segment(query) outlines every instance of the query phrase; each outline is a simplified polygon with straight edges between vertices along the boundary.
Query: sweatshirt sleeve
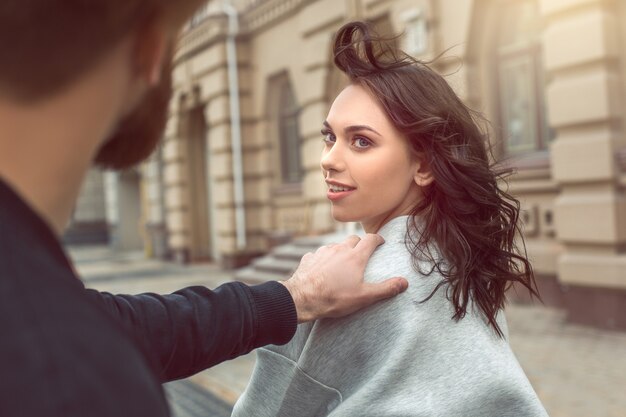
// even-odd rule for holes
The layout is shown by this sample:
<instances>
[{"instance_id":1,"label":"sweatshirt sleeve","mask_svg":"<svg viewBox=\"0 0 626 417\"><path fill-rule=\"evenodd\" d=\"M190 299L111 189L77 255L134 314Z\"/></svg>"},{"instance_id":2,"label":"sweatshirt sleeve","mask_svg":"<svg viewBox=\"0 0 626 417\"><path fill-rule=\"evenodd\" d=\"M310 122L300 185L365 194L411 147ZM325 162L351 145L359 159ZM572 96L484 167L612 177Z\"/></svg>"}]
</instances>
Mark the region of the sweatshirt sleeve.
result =
<instances>
[{"instance_id":1,"label":"sweatshirt sleeve","mask_svg":"<svg viewBox=\"0 0 626 417\"><path fill-rule=\"evenodd\" d=\"M90 297L116 319L138 340L151 363L156 364L163 382L186 377L226 360L248 353L255 348L269 344L285 344L293 337L297 324L296 309L291 295L283 285L277 282L269 282L251 287L239 282L231 282L212 290L199 286L185 288L168 295L160 295L149 293L137 295L114 295L93 290L87 290Z\"/></svg>"}]
</instances>

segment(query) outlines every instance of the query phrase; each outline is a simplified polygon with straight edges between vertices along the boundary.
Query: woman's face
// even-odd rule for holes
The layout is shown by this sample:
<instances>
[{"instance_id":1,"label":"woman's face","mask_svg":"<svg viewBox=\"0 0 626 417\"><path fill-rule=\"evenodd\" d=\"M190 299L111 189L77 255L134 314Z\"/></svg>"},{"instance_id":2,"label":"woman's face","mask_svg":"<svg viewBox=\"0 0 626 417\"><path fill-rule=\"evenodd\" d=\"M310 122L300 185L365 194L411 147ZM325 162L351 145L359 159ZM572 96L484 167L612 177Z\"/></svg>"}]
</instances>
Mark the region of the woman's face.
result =
<instances>
[{"instance_id":1,"label":"woman's face","mask_svg":"<svg viewBox=\"0 0 626 417\"><path fill-rule=\"evenodd\" d=\"M412 155L406 139L392 124L378 103L364 87L354 84L344 89L334 101L322 130L325 144L321 161L322 172L328 186L327 198L331 201L333 219L344 222L351 221L360 221L367 233L376 233L388 220L401 215L408 214L422 197L420 163Z\"/></svg>"}]
</instances>

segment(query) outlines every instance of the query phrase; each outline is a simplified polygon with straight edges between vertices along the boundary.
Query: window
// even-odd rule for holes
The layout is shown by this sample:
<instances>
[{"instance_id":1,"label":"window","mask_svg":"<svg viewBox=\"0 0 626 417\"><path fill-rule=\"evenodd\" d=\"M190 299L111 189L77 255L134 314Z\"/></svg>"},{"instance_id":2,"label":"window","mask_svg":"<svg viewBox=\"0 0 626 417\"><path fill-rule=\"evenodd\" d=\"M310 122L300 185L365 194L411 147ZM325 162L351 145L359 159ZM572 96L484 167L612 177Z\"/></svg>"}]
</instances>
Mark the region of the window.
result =
<instances>
[{"instance_id":1,"label":"window","mask_svg":"<svg viewBox=\"0 0 626 417\"><path fill-rule=\"evenodd\" d=\"M289 81L286 76L281 81L279 85L278 108L277 116L279 141L280 145L281 173L283 183L293 183L300 182L302 178L299 131L298 120L298 107Z\"/></svg>"},{"instance_id":2,"label":"window","mask_svg":"<svg viewBox=\"0 0 626 417\"><path fill-rule=\"evenodd\" d=\"M418 56L427 52L428 46L428 31L426 18L421 9L412 9L402 14L401 18L405 24L405 42L404 51L413 56Z\"/></svg>"},{"instance_id":3,"label":"window","mask_svg":"<svg viewBox=\"0 0 626 417\"><path fill-rule=\"evenodd\" d=\"M518 0L514 1L500 1L499 6L499 17L497 50L498 92L500 118L504 136L504 154L518 154L538 151L546 149L553 136L547 122L544 94L545 88L541 58L539 18L537 0Z\"/></svg>"}]
</instances>

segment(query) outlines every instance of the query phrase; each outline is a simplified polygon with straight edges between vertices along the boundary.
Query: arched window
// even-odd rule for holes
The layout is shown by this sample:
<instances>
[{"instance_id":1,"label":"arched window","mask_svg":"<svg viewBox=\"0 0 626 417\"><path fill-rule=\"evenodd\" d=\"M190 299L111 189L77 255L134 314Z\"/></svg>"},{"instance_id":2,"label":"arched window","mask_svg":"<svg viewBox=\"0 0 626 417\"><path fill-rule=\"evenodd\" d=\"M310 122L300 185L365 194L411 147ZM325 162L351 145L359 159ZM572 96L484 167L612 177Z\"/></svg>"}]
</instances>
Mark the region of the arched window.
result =
<instances>
[{"instance_id":1,"label":"arched window","mask_svg":"<svg viewBox=\"0 0 626 417\"><path fill-rule=\"evenodd\" d=\"M280 147L281 175L283 183L293 183L300 182L302 178L302 172L300 150L300 142L298 120L298 108L291 85L286 75L281 77L278 87L278 107L277 115L278 131Z\"/></svg>"},{"instance_id":2,"label":"arched window","mask_svg":"<svg viewBox=\"0 0 626 417\"><path fill-rule=\"evenodd\" d=\"M503 152L510 155L538 151L546 149L553 136L547 122L545 102L545 82L541 57L540 26L537 0L499 0L496 15L499 19L496 49L496 63L498 75L498 90L500 121L503 131Z\"/></svg>"}]
</instances>

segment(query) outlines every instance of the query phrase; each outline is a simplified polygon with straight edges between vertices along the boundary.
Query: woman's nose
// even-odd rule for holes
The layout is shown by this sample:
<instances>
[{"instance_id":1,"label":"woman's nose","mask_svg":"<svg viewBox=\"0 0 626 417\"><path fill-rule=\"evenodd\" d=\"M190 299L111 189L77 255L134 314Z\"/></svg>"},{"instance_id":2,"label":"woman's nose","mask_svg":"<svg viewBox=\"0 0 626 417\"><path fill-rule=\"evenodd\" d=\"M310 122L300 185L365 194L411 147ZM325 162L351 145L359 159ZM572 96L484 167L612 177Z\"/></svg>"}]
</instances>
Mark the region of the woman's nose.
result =
<instances>
[{"instance_id":1,"label":"woman's nose","mask_svg":"<svg viewBox=\"0 0 626 417\"><path fill-rule=\"evenodd\" d=\"M339 171L343 170L345 164L344 163L342 153L339 144L335 143L332 147L324 149L321 159L321 168L325 171Z\"/></svg>"}]
</instances>

